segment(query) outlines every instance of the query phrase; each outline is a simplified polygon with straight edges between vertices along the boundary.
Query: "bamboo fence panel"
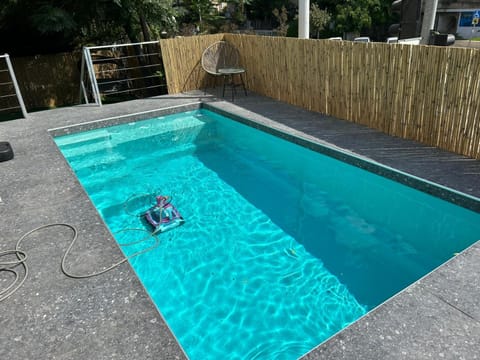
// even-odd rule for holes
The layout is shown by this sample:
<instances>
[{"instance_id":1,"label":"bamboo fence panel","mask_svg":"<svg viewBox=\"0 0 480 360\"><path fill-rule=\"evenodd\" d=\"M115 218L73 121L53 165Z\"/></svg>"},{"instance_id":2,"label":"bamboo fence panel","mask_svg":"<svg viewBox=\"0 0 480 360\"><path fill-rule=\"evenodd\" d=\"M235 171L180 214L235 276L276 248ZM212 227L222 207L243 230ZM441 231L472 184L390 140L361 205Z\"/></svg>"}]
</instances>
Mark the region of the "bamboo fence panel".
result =
<instances>
[{"instance_id":1,"label":"bamboo fence panel","mask_svg":"<svg viewBox=\"0 0 480 360\"><path fill-rule=\"evenodd\" d=\"M464 132L468 140L467 144L465 144L462 154L473 154L472 156L478 159L480 158L480 121L478 120L480 117L480 100L480 73L476 70L480 69L480 57L473 54L472 56L472 66L473 76L470 78L472 86L470 97L470 107L468 115L468 119L465 120L464 125Z\"/></svg>"},{"instance_id":2,"label":"bamboo fence panel","mask_svg":"<svg viewBox=\"0 0 480 360\"><path fill-rule=\"evenodd\" d=\"M310 94L315 93L315 81L311 80L307 82L307 78L309 74L313 77L318 73L318 64L315 63L315 56L313 51L313 47L312 43L315 43L315 40L303 40L303 54L305 61L305 67L302 76L302 84L301 91L298 92L298 96L301 96L302 102L302 107L306 109L311 110L313 106L312 102L315 97L307 95Z\"/></svg>"},{"instance_id":3,"label":"bamboo fence panel","mask_svg":"<svg viewBox=\"0 0 480 360\"><path fill-rule=\"evenodd\" d=\"M439 104L442 98L438 96L442 91L442 83L444 60L442 48L429 46L419 48L423 54L423 60L422 65L423 69L422 78L423 79L420 91L417 92L417 96L422 104L421 109L421 114L415 134L415 139L424 143L435 144L435 136L432 136L436 131L435 127Z\"/></svg>"},{"instance_id":4,"label":"bamboo fence panel","mask_svg":"<svg viewBox=\"0 0 480 360\"><path fill-rule=\"evenodd\" d=\"M398 130L398 124L401 117L400 113L401 109L400 104L403 94L402 80L403 74L396 70L398 65L402 61L402 57L405 56L405 50L402 45L392 44L392 47L389 52L388 61L388 72L387 76L389 80L386 84L386 101L383 105L387 107L384 109L385 113L387 133L394 136Z\"/></svg>"},{"instance_id":5,"label":"bamboo fence panel","mask_svg":"<svg viewBox=\"0 0 480 360\"><path fill-rule=\"evenodd\" d=\"M411 122L412 104L412 89L414 89L415 83L415 68L414 57L412 53L414 47L410 45L401 45L399 49L399 55L393 50L392 57L400 56L399 60L396 64L394 71L399 75L396 78L396 82L398 93L393 105L393 113L391 117L391 135L402 137L407 137L408 128Z\"/></svg>"},{"instance_id":6,"label":"bamboo fence panel","mask_svg":"<svg viewBox=\"0 0 480 360\"><path fill-rule=\"evenodd\" d=\"M268 85L273 82L277 83L281 82L280 76L282 75L280 59L276 56L279 52L275 52L278 47L276 42L285 40L281 38L258 37L255 42L251 40L255 36L245 35L237 35L225 34L225 40L231 43L238 48L241 54L241 62L246 71L245 77L249 89L254 92L278 99L280 95L279 87L273 88ZM275 66L278 71L268 71L268 69Z\"/></svg>"},{"instance_id":7,"label":"bamboo fence panel","mask_svg":"<svg viewBox=\"0 0 480 360\"><path fill-rule=\"evenodd\" d=\"M405 83L406 87L406 91L405 95L408 100L407 112L404 119L404 125L402 132L404 137L410 139L414 139L417 126L418 116L418 106L423 105L414 101L415 96L420 97L421 83L423 76L422 58L420 57L418 52L419 46L411 47L411 49L409 62L410 68L407 74Z\"/></svg>"},{"instance_id":8,"label":"bamboo fence panel","mask_svg":"<svg viewBox=\"0 0 480 360\"><path fill-rule=\"evenodd\" d=\"M339 57L340 57L341 62L338 85L336 84L337 93L337 97L339 105L338 112L338 117L342 119L352 119L352 101L351 96L346 96L349 92L350 89L351 79L353 75L351 71L351 66L353 59L353 47L358 43L348 42L342 42L341 44Z\"/></svg>"},{"instance_id":9,"label":"bamboo fence panel","mask_svg":"<svg viewBox=\"0 0 480 360\"><path fill-rule=\"evenodd\" d=\"M328 101L329 105L328 114L344 119L346 118L342 111L342 104L343 97L341 91L342 83L341 85L342 80L343 50L342 52L343 42L333 41L329 45L328 63L327 67L329 72L328 83L330 88Z\"/></svg>"},{"instance_id":10,"label":"bamboo fence panel","mask_svg":"<svg viewBox=\"0 0 480 360\"><path fill-rule=\"evenodd\" d=\"M474 56L475 52L470 49L464 49L465 54L461 57L462 63L458 66L463 69L463 74L460 75L460 88L461 90L459 94L460 100L460 107L458 115L459 122L455 127L454 137L456 145L455 146L454 151L460 153L467 153L472 146L472 137L470 133L471 129L475 128L475 124L474 120L478 118L478 114L476 114L475 107L478 106L478 86L480 80L478 72L479 66L478 57ZM477 128L479 122L477 120Z\"/></svg>"},{"instance_id":11,"label":"bamboo fence panel","mask_svg":"<svg viewBox=\"0 0 480 360\"><path fill-rule=\"evenodd\" d=\"M306 63L304 48L305 40L298 42L291 38L286 38L285 48L287 56L285 56L285 69L282 90L282 100L299 106L303 106L303 97L305 96L305 92L303 88L306 83L305 79ZM295 56L288 56L294 53Z\"/></svg>"},{"instance_id":12,"label":"bamboo fence panel","mask_svg":"<svg viewBox=\"0 0 480 360\"><path fill-rule=\"evenodd\" d=\"M368 78L369 75L373 75L370 71L369 67L370 55L368 51L365 51L368 45L365 43L356 43L351 51L358 55L356 56L352 56L351 59L350 69L351 73L350 78L350 94L349 98L350 106L350 114L346 115L352 121L358 123L362 123L362 114L367 112L368 105L365 101L368 95L365 91L369 91L366 88L370 82Z\"/></svg>"},{"instance_id":13,"label":"bamboo fence panel","mask_svg":"<svg viewBox=\"0 0 480 360\"><path fill-rule=\"evenodd\" d=\"M312 77L308 82L310 86L306 88L307 93L307 97L310 101L310 105L309 109L315 111L323 113L327 113L328 86L327 79L326 52L324 46L318 46L317 44L320 40L309 42L309 50L307 56L310 56L311 62L310 74L306 74ZM308 94L317 94L314 96L308 96Z\"/></svg>"},{"instance_id":14,"label":"bamboo fence panel","mask_svg":"<svg viewBox=\"0 0 480 360\"><path fill-rule=\"evenodd\" d=\"M372 66L374 77L372 105L373 107L372 111L373 115L371 120L374 127L379 130L387 133L389 129L387 123L387 119L385 110L387 106L388 98L390 94L387 93L387 85L389 81L388 75L389 71L390 49L389 44L377 44L380 46L373 46L372 50L374 50L374 61Z\"/></svg>"},{"instance_id":15,"label":"bamboo fence panel","mask_svg":"<svg viewBox=\"0 0 480 360\"><path fill-rule=\"evenodd\" d=\"M309 66L309 70L306 74L307 80L306 92L305 96L309 104L309 109L316 112L327 113L328 99L328 94L329 90L327 78L328 74L328 63L327 56L328 54L325 46L319 46L319 43L326 42L323 40L313 40L308 42L307 52L306 56L310 59Z\"/></svg>"},{"instance_id":16,"label":"bamboo fence panel","mask_svg":"<svg viewBox=\"0 0 480 360\"><path fill-rule=\"evenodd\" d=\"M443 85L445 81L445 74L443 70L446 65L446 54L441 47L430 47L425 48L429 54L426 65L429 70L425 74L426 78L424 84L425 90L424 111L422 121L422 129L418 137L418 141L431 144L436 144L436 137L443 98Z\"/></svg>"},{"instance_id":17,"label":"bamboo fence panel","mask_svg":"<svg viewBox=\"0 0 480 360\"><path fill-rule=\"evenodd\" d=\"M368 126L392 135L414 140L480 159L480 72L480 50L397 44L358 43L343 41L316 40L229 34L224 34L224 39L234 44L240 51L242 64L246 69L246 81L248 90L304 108ZM208 44L221 39L213 36L165 40L161 42L170 93L199 88L199 82L191 75L198 66L202 51ZM201 80L204 75L196 76Z\"/></svg>"},{"instance_id":18,"label":"bamboo fence panel","mask_svg":"<svg viewBox=\"0 0 480 360\"><path fill-rule=\"evenodd\" d=\"M204 50L210 45L218 41L223 40L224 34L214 34L216 35L197 36L160 40L161 49L168 89L168 93L177 93L201 88L211 84L214 80L203 71L201 67L201 57Z\"/></svg>"},{"instance_id":19,"label":"bamboo fence panel","mask_svg":"<svg viewBox=\"0 0 480 360\"><path fill-rule=\"evenodd\" d=\"M414 101L415 97L419 99L425 99L425 66L427 66L428 54L427 55L428 48L425 48L426 51L419 46L412 47L412 62L414 66L412 74L412 81L414 81L410 89L409 98L411 98L411 113L407 118L406 137L412 139L417 139L422 127L422 115L424 108L424 101Z\"/></svg>"},{"instance_id":20,"label":"bamboo fence panel","mask_svg":"<svg viewBox=\"0 0 480 360\"><path fill-rule=\"evenodd\" d=\"M45 55L39 55L28 57L15 57L11 59L12 63L25 105L29 111L37 109L53 108L78 103L80 81L80 74L78 65L81 55L78 51L71 53L64 53Z\"/></svg>"},{"instance_id":21,"label":"bamboo fence panel","mask_svg":"<svg viewBox=\"0 0 480 360\"><path fill-rule=\"evenodd\" d=\"M330 50L328 68L330 74L329 75L328 81L330 88L330 95L329 102L330 108L329 113L334 116L345 118L345 116L342 117L341 109L342 107L341 103L342 99L341 88L342 75L343 55L343 43L334 41Z\"/></svg>"},{"instance_id":22,"label":"bamboo fence panel","mask_svg":"<svg viewBox=\"0 0 480 360\"><path fill-rule=\"evenodd\" d=\"M447 140L453 147L454 150L459 146L458 141L459 131L461 128L461 123L463 115L464 106L465 98L465 78L468 74L465 63L466 57L462 56L459 52L454 52L454 59L453 63L457 71L455 71L454 92L452 95L456 100L454 103L455 105L453 109L452 117L458 119L458 122L450 122L447 128L448 137ZM462 75L462 70L466 71Z\"/></svg>"},{"instance_id":23,"label":"bamboo fence panel","mask_svg":"<svg viewBox=\"0 0 480 360\"><path fill-rule=\"evenodd\" d=\"M445 147L450 140L449 125L453 116L455 105L456 100L455 96L456 86L456 75L457 69L456 69L454 52L448 52L447 61L448 66L445 70L445 74L444 93L443 102L444 102L442 115L443 115L442 121L439 125L438 134L436 144L440 147Z\"/></svg>"}]
</instances>

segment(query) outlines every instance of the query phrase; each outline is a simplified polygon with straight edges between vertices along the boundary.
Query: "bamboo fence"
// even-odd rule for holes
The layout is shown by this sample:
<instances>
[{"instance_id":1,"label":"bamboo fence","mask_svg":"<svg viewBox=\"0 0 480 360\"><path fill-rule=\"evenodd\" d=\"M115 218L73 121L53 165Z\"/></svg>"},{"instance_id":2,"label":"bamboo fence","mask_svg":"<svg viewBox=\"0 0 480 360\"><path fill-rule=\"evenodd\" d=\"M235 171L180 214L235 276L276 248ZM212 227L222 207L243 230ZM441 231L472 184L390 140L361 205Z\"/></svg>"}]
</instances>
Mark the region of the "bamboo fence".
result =
<instances>
[{"instance_id":1,"label":"bamboo fence","mask_svg":"<svg viewBox=\"0 0 480 360\"><path fill-rule=\"evenodd\" d=\"M308 109L371 127L391 135L414 140L480 160L480 49L409 45L302 39L229 34L221 35L161 40L164 64L170 93L199 89L205 84L206 74L201 70L200 61L202 51L211 43L223 39L232 43L240 50L242 64L246 68L247 86L250 91Z\"/></svg>"},{"instance_id":2,"label":"bamboo fence","mask_svg":"<svg viewBox=\"0 0 480 360\"><path fill-rule=\"evenodd\" d=\"M30 110L35 109L50 108L78 103L80 78L79 64L80 60L80 53L64 53L49 55L39 55L30 57L12 58L12 63L26 107Z\"/></svg>"},{"instance_id":3,"label":"bamboo fence","mask_svg":"<svg viewBox=\"0 0 480 360\"><path fill-rule=\"evenodd\" d=\"M205 48L217 41L223 40L224 34L215 34L213 35L183 37L160 40L161 49L165 70L165 74L169 93L177 93L190 90L202 88L208 85L211 80L201 68L201 57Z\"/></svg>"}]
</instances>

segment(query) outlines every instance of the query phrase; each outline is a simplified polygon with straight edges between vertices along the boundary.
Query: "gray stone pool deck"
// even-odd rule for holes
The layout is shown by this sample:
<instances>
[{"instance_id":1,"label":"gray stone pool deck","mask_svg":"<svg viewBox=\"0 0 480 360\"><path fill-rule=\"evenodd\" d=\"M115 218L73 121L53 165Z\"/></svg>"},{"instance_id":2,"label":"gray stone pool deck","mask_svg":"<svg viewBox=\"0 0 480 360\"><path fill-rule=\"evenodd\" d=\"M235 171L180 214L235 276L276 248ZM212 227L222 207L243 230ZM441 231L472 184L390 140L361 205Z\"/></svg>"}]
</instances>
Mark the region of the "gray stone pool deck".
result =
<instances>
[{"instance_id":1,"label":"gray stone pool deck","mask_svg":"<svg viewBox=\"0 0 480 360\"><path fill-rule=\"evenodd\" d=\"M79 238L68 260L69 268L76 272L92 272L121 259L121 253L83 189L56 147L48 130L91 121L203 101L213 106L319 143L327 143L365 158L476 197L480 197L480 162L413 142L387 136L374 130L301 109L260 96L237 96L233 103L194 92L185 94L139 100L100 107L78 106L34 113L27 118L0 123L0 141L10 141L15 154L15 159L0 163L0 251L14 249L16 241L29 230L48 223L70 223L79 229ZM97 277L80 280L65 277L60 268L61 258L71 240L71 232L66 228L52 227L40 231L25 240L22 246L28 253L29 276L23 286L13 295L0 303L0 359L185 359L185 355L128 263ZM305 355L303 359L480 359L480 241L448 262ZM0 292L13 277L4 273L0 275Z\"/></svg>"}]
</instances>

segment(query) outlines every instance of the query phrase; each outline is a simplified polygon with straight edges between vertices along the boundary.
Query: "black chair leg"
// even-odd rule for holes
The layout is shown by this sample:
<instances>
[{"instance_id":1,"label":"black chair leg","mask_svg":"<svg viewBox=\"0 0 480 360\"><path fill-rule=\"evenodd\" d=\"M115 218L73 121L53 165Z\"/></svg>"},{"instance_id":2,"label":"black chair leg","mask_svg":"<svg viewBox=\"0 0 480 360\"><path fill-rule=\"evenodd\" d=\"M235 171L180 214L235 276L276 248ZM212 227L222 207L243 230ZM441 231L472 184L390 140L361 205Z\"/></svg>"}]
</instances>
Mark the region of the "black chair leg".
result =
<instances>
[{"instance_id":1,"label":"black chair leg","mask_svg":"<svg viewBox=\"0 0 480 360\"><path fill-rule=\"evenodd\" d=\"M204 95L206 95L207 91L208 82L207 80L206 82L204 78L204 84L205 82L204 89ZM208 74L207 72L207 76L208 78Z\"/></svg>"},{"instance_id":2,"label":"black chair leg","mask_svg":"<svg viewBox=\"0 0 480 360\"><path fill-rule=\"evenodd\" d=\"M244 90L245 96L247 96L247 92L243 78L242 74L240 72L239 76L240 75L241 82Z\"/></svg>"},{"instance_id":3,"label":"black chair leg","mask_svg":"<svg viewBox=\"0 0 480 360\"><path fill-rule=\"evenodd\" d=\"M225 74L223 77L223 88L222 97L225 97L225 93L226 81L227 76Z\"/></svg>"}]
</instances>

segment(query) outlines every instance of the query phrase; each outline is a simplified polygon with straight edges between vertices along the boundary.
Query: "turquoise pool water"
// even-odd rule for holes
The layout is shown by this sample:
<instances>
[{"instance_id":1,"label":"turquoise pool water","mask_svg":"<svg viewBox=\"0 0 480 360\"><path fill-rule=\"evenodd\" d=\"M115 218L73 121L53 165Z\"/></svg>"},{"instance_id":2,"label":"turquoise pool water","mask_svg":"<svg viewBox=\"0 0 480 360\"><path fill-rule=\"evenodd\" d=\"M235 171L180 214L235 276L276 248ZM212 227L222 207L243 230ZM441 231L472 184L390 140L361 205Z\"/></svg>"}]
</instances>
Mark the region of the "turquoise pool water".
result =
<instances>
[{"instance_id":1,"label":"turquoise pool water","mask_svg":"<svg viewBox=\"0 0 480 360\"><path fill-rule=\"evenodd\" d=\"M145 232L120 230L146 227L137 215L149 207L155 193L171 195L172 201L187 221L184 225L159 235L160 243L156 249L131 260L132 266L190 359L296 359L376 306L450 258L480 238L480 214L473 212L347 164L309 150L203 109L55 138L56 142L107 224L120 243L144 238ZM127 255L152 244L148 243L123 249Z\"/></svg>"}]
</instances>

